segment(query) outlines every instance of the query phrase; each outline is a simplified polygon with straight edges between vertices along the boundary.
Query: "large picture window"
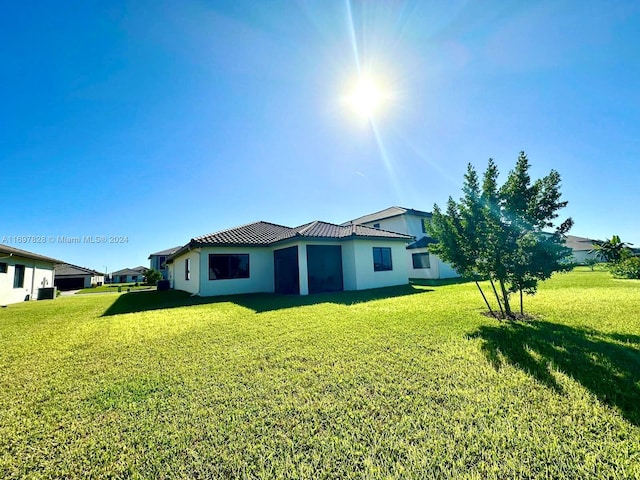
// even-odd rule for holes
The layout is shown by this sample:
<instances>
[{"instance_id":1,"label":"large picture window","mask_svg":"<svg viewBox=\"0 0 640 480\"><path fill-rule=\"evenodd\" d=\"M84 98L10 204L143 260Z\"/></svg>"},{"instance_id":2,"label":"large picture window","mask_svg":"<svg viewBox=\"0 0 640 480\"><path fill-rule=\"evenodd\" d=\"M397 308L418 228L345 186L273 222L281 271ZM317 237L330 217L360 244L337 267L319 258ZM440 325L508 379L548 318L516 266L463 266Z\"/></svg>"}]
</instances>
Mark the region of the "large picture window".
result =
<instances>
[{"instance_id":1,"label":"large picture window","mask_svg":"<svg viewBox=\"0 0 640 480\"><path fill-rule=\"evenodd\" d=\"M250 274L249 265L249 254L209 254L209 280L233 279L242 278L249 278Z\"/></svg>"},{"instance_id":2,"label":"large picture window","mask_svg":"<svg viewBox=\"0 0 640 480\"><path fill-rule=\"evenodd\" d=\"M416 253L412 254L413 269L423 269L430 268L430 260L429 253L427 252L425 253Z\"/></svg>"},{"instance_id":3,"label":"large picture window","mask_svg":"<svg viewBox=\"0 0 640 480\"><path fill-rule=\"evenodd\" d=\"M373 255L374 271L387 271L392 270L392 266L391 247L373 247Z\"/></svg>"},{"instance_id":4,"label":"large picture window","mask_svg":"<svg viewBox=\"0 0 640 480\"><path fill-rule=\"evenodd\" d=\"M26 266L22 265L16 264L14 268L14 281L13 288L24 288L25 267Z\"/></svg>"}]
</instances>

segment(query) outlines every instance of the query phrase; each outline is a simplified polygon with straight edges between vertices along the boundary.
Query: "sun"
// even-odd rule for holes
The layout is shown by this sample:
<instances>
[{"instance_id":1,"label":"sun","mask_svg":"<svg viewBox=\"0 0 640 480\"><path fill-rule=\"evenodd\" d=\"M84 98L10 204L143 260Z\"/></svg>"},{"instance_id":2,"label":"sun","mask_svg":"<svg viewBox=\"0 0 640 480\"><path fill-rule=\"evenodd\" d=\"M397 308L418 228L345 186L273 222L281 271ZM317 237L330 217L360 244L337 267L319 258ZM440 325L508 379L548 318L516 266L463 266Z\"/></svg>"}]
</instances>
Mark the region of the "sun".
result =
<instances>
[{"instance_id":1,"label":"sun","mask_svg":"<svg viewBox=\"0 0 640 480\"><path fill-rule=\"evenodd\" d=\"M372 118L380 109L384 104L385 96L384 92L379 83L374 80L371 76L362 74L358 79L355 85L352 89L347 98L347 102L354 111L363 118Z\"/></svg>"}]
</instances>

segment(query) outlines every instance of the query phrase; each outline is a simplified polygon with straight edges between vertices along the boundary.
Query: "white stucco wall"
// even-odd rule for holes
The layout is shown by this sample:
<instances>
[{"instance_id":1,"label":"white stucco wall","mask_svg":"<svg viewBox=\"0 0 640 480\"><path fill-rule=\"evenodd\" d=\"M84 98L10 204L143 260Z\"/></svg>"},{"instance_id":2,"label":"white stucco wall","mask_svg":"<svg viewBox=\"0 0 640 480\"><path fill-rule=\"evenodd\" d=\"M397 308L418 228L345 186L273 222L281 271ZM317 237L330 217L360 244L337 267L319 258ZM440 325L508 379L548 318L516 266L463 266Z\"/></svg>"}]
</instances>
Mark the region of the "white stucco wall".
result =
<instances>
[{"instance_id":1,"label":"white stucco wall","mask_svg":"<svg viewBox=\"0 0 640 480\"><path fill-rule=\"evenodd\" d=\"M447 263L442 261L438 256L432 255L432 259L437 259L438 264L439 276L438 278L444 279L451 278L460 277L457 271L453 269L451 265Z\"/></svg>"},{"instance_id":2,"label":"white stucco wall","mask_svg":"<svg viewBox=\"0 0 640 480\"><path fill-rule=\"evenodd\" d=\"M273 249L266 247L203 247L200 253L200 296L207 296L266 292L274 292L274 270ZM249 254L249 278L229 279L209 280L209 254ZM179 268L176 272L179 278Z\"/></svg>"},{"instance_id":3,"label":"white stucco wall","mask_svg":"<svg viewBox=\"0 0 640 480\"><path fill-rule=\"evenodd\" d=\"M0 305L7 305L24 301L27 295L33 300L37 299L37 293L39 288L46 287L53 287L54 269L54 265L45 262L22 258L14 256L0 259L0 262L7 263L7 273L0 273ZM13 288L15 269L16 264L25 265L24 284L22 288Z\"/></svg>"},{"instance_id":4,"label":"white stucco wall","mask_svg":"<svg viewBox=\"0 0 640 480\"><path fill-rule=\"evenodd\" d=\"M579 264L584 264L589 259L598 259L596 252L589 253L589 250L573 250L572 255L572 262Z\"/></svg>"},{"instance_id":5,"label":"white stucco wall","mask_svg":"<svg viewBox=\"0 0 640 480\"><path fill-rule=\"evenodd\" d=\"M409 228L407 224L406 217L405 215L399 215L397 216L375 221L362 224L373 228L374 224L380 224L380 229L399 233L407 233Z\"/></svg>"},{"instance_id":6,"label":"white stucco wall","mask_svg":"<svg viewBox=\"0 0 640 480\"><path fill-rule=\"evenodd\" d=\"M199 294L200 288L200 280L199 276L200 270L200 249L196 249L194 250L188 251L173 260L173 280L175 289L185 291L194 294ZM190 258L190 280L185 280L185 261Z\"/></svg>"},{"instance_id":7,"label":"white stucco wall","mask_svg":"<svg viewBox=\"0 0 640 480\"><path fill-rule=\"evenodd\" d=\"M408 283L408 268L406 244L403 242L395 241L355 240L351 240L345 243L353 242L353 257L355 269L355 289L359 290L406 284ZM373 247L391 247L392 265L393 269L389 271L374 271L373 258Z\"/></svg>"}]
</instances>

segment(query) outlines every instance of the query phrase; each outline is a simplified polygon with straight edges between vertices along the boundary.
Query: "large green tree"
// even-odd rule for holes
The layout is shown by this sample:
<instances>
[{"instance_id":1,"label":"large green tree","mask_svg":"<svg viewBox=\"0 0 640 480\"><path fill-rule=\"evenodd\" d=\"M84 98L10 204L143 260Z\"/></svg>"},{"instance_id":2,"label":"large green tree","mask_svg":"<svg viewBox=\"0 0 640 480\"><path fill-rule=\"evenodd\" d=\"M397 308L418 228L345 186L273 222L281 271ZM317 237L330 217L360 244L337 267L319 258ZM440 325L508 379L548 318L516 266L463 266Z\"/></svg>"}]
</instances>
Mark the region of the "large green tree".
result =
<instances>
[{"instance_id":1,"label":"large green tree","mask_svg":"<svg viewBox=\"0 0 640 480\"><path fill-rule=\"evenodd\" d=\"M535 294L539 281L549 278L553 272L567 268L571 250L564 246L564 236L574 224L570 218L556 226L557 212L568 204L560 199L560 175L554 170L544 177L532 183L529 173L530 165L525 154L521 152L515 166L502 187L498 185L499 171L494 161L490 158L480 186L477 170L469 163L464 179L462 197L458 203L449 197L445 213L435 204L429 233L439 242L429 247L431 251L450 263L460 274L474 279L485 278L489 279L500 309L507 317L513 317L509 295L516 292L520 293L520 311L523 315L522 293ZM487 305L491 309L482 290L478 285Z\"/></svg>"}]
</instances>

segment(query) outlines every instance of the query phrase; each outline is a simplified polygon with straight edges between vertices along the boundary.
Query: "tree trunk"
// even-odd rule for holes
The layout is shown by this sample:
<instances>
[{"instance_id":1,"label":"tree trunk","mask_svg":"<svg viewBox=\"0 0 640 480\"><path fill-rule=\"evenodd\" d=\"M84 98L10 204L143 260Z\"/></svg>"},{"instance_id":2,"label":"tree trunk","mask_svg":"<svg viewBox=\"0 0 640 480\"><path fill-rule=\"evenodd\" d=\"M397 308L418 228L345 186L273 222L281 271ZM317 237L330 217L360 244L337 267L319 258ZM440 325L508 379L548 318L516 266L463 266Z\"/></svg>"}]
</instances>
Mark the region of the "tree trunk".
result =
<instances>
[{"instance_id":1,"label":"tree trunk","mask_svg":"<svg viewBox=\"0 0 640 480\"><path fill-rule=\"evenodd\" d=\"M513 318L513 315L510 306L508 297L508 293L505 287L503 279L499 279L499 281L503 298L504 304L505 312L508 317Z\"/></svg>"},{"instance_id":2,"label":"tree trunk","mask_svg":"<svg viewBox=\"0 0 640 480\"><path fill-rule=\"evenodd\" d=\"M520 313L523 317L524 316L523 305L523 290L521 289L519 289L520 303Z\"/></svg>"},{"instance_id":3,"label":"tree trunk","mask_svg":"<svg viewBox=\"0 0 640 480\"><path fill-rule=\"evenodd\" d=\"M492 316L494 316L494 313L486 297L477 280L476 279L475 283L481 294Z\"/></svg>"},{"instance_id":4,"label":"tree trunk","mask_svg":"<svg viewBox=\"0 0 640 480\"><path fill-rule=\"evenodd\" d=\"M502 304L494 283L492 279L490 277L490 282L494 292L494 294L497 300L502 317L503 318L505 318L505 313L503 309Z\"/></svg>"}]
</instances>

